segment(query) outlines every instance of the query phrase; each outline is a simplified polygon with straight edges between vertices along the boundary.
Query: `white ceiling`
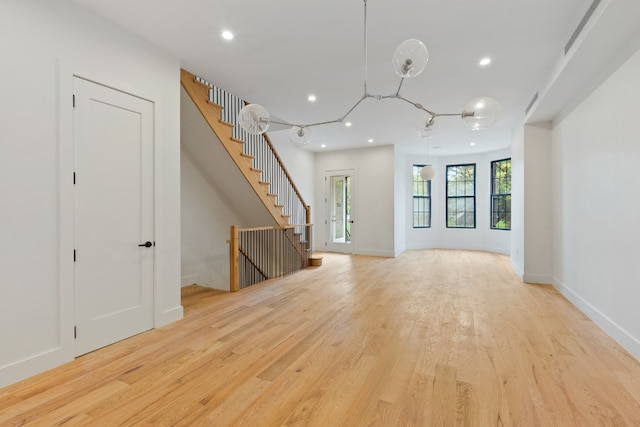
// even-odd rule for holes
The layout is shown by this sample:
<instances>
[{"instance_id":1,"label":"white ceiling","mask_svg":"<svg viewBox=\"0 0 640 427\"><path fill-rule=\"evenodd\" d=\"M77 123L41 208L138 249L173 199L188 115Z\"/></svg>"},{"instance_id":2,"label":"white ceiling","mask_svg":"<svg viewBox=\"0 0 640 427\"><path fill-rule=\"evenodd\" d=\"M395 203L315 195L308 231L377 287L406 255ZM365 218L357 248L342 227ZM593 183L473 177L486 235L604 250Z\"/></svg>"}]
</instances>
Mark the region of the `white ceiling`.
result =
<instances>
[{"instance_id":1,"label":"white ceiling","mask_svg":"<svg viewBox=\"0 0 640 427\"><path fill-rule=\"evenodd\" d=\"M343 115L363 94L364 66L363 31L363 0L302 1L298 0L247 1L233 0L73 0L79 4L133 32L181 59L182 67L251 102L265 105L273 115L293 123L308 123L335 119ZM553 68L562 56L564 47L593 0L369 0L367 4L368 22L368 88L370 93L386 95L396 92L400 81L391 67L391 55L399 43L409 38L421 39L429 49L430 59L424 73L405 81L400 94L439 113L460 113L468 100L479 95L492 96L502 105L502 114L499 123L488 130L472 132L457 118L441 118L439 128L430 142L434 156L488 151L509 147L514 124L524 117L526 108L538 88L546 83ZM308 148L315 151L340 149L367 146L367 139L373 138L376 144L402 144L415 153L426 152L426 143L415 134L415 124L425 114L400 101L367 99L349 117L353 127L335 124L313 128L313 137ZM287 130L269 133L274 140L287 139ZM223 40L220 35L226 28L236 35L232 41ZM484 57L492 57L492 64L482 69L477 63ZM305 99L312 93L319 99L312 104Z\"/></svg>"}]
</instances>

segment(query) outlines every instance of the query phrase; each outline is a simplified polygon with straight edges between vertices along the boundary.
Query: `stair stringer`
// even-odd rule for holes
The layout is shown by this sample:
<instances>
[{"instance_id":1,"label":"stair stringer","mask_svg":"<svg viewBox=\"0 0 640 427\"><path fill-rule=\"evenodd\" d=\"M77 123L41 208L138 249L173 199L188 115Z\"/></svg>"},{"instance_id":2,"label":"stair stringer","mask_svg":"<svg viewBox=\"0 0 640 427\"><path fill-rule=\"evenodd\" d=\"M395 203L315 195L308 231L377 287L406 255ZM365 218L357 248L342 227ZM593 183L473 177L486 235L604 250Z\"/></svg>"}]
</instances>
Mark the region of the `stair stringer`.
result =
<instances>
[{"instance_id":1,"label":"stair stringer","mask_svg":"<svg viewBox=\"0 0 640 427\"><path fill-rule=\"evenodd\" d=\"M261 170L253 168L251 157L244 154L242 150L243 141L232 137L233 124L227 123L220 119L221 106L212 103L208 101L209 88L195 80L195 76L185 70L181 69L181 85L218 139L260 200L269 214L279 226L289 225L288 216L283 215L282 207L276 204L274 195L269 192L269 183L261 180Z\"/></svg>"}]
</instances>

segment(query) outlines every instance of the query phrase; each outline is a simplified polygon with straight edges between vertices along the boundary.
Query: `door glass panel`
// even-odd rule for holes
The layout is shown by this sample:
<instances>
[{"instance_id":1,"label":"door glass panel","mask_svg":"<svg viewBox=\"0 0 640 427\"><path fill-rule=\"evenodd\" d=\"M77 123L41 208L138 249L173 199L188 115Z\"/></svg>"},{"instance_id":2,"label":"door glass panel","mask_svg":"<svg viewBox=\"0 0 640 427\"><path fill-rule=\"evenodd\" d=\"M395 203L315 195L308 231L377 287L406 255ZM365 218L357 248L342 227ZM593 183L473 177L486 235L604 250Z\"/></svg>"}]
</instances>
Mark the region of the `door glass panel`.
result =
<instances>
[{"instance_id":1,"label":"door glass panel","mask_svg":"<svg viewBox=\"0 0 640 427\"><path fill-rule=\"evenodd\" d=\"M330 218L331 224L330 228L331 232L331 241L335 243L349 243L351 239L350 204L351 206L350 181L349 176L331 176L330 189L331 187L331 205Z\"/></svg>"}]
</instances>

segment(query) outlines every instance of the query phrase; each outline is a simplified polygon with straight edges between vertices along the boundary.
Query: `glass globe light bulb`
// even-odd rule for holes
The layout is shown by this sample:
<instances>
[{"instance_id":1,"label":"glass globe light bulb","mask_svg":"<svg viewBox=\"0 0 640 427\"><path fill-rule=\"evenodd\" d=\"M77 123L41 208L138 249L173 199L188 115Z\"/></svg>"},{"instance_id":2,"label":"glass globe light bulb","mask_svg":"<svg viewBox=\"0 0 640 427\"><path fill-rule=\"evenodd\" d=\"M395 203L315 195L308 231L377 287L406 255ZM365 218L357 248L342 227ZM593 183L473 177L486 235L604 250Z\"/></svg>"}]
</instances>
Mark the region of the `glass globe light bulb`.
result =
<instances>
[{"instance_id":1,"label":"glass globe light bulb","mask_svg":"<svg viewBox=\"0 0 640 427\"><path fill-rule=\"evenodd\" d=\"M420 169L420 176L426 181L428 181L432 179L435 175L435 170L433 166L431 165L426 165Z\"/></svg>"},{"instance_id":2,"label":"glass globe light bulb","mask_svg":"<svg viewBox=\"0 0 640 427\"><path fill-rule=\"evenodd\" d=\"M471 100L466 104L462 115L465 123L471 130L481 130L490 127L496 123L500 114L500 106L498 102L492 98L488 97L479 97Z\"/></svg>"},{"instance_id":3,"label":"glass globe light bulb","mask_svg":"<svg viewBox=\"0 0 640 427\"><path fill-rule=\"evenodd\" d=\"M434 134L434 131L439 127L439 123L435 119L435 117L429 114L423 119L419 120L416 124L416 132L420 138L425 139L431 138Z\"/></svg>"},{"instance_id":4,"label":"glass globe light bulb","mask_svg":"<svg viewBox=\"0 0 640 427\"><path fill-rule=\"evenodd\" d=\"M307 127L293 126L289 133L289 138L292 143L296 146L300 148L306 147L308 143L311 138L311 130Z\"/></svg>"},{"instance_id":5,"label":"glass globe light bulb","mask_svg":"<svg viewBox=\"0 0 640 427\"><path fill-rule=\"evenodd\" d=\"M401 43L394 52L392 59L392 63L395 71L400 77L409 78L419 75L425 68L429 58L428 50L424 44L420 40L414 39L410 39Z\"/></svg>"},{"instance_id":6,"label":"glass globe light bulb","mask_svg":"<svg viewBox=\"0 0 640 427\"><path fill-rule=\"evenodd\" d=\"M269 122L270 115L267 109L258 104L249 104L242 108L239 113L237 120L242 129L251 134L256 135L261 134L267 131L270 125L270 120Z\"/></svg>"}]
</instances>

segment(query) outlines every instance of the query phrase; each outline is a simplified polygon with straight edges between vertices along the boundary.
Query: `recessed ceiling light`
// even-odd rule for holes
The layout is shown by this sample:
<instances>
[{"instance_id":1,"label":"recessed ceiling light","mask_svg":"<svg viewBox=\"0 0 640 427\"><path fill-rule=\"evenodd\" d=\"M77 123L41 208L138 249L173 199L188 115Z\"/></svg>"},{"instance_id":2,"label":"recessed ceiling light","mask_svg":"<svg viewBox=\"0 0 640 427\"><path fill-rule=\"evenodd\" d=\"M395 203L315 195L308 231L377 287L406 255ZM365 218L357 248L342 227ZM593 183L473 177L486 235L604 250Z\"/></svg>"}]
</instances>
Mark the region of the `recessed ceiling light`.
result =
<instances>
[{"instance_id":1,"label":"recessed ceiling light","mask_svg":"<svg viewBox=\"0 0 640 427\"><path fill-rule=\"evenodd\" d=\"M326 148L326 144L322 144L321 147L322 148Z\"/></svg>"},{"instance_id":2,"label":"recessed ceiling light","mask_svg":"<svg viewBox=\"0 0 640 427\"><path fill-rule=\"evenodd\" d=\"M368 143L373 143L374 141L371 137L369 140L368 138Z\"/></svg>"},{"instance_id":3,"label":"recessed ceiling light","mask_svg":"<svg viewBox=\"0 0 640 427\"><path fill-rule=\"evenodd\" d=\"M482 66L486 66L490 64L491 63L491 59L487 57L482 59L481 59L479 63Z\"/></svg>"},{"instance_id":4,"label":"recessed ceiling light","mask_svg":"<svg viewBox=\"0 0 640 427\"><path fill-rule=\"evenodd\" d=\"M314 95L309 95L308 97L308 101L312 102L316 101L316 96Z\"/></svg>"},{"instance_id":5,"label":"recessed ceiling light","mask_svg":"<svg viewBox=\"0 0 640 427\"><path fill-rule=\"evenodd\" d=\"M347 127L351 127L352 125L352 123L350 122L346 122L345 125Z\"/></svg>"},{"instance_id":6,"label":"recessed ceiling light","mask_svg":"<svg viewBox=\"0 0 640 427\"><path fill-rule=\"evenodd\" d=\"M222 37L227 40L230 40L234 38L234 36L232 32L226 30L222 32Z\"/></svg>"},{"instance_id":7,"label":"recessed ceiling light","mask_svg":"<svg viewBox=\"0 0 640 427\"><path fill-rule=\"evenodd\" d=\"M470 144L471 146L475 146L476 144L476 142L471 142Z\"/></svg>"}]
</instances>

